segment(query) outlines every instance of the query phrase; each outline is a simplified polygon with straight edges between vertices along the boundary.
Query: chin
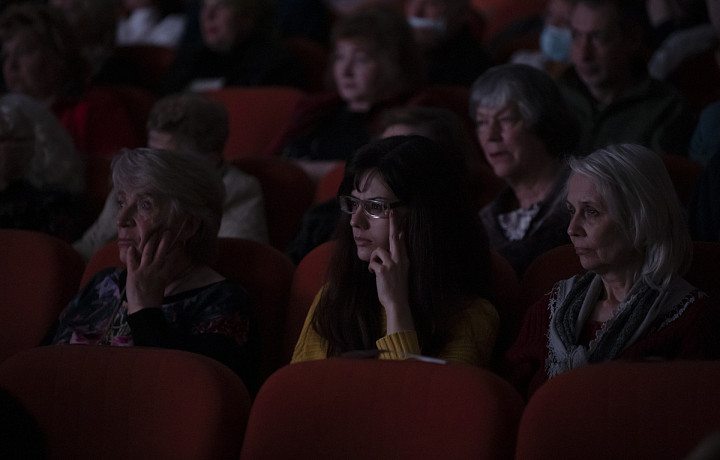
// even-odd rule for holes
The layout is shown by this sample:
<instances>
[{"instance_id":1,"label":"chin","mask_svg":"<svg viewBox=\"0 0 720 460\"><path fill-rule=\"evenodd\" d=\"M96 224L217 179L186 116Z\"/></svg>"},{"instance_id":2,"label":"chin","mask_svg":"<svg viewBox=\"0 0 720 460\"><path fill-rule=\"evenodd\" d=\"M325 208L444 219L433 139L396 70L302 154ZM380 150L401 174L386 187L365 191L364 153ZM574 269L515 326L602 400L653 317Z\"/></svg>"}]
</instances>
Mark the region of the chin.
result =
<instances>
[{"instance_id":1,"label":"chin","mask_svg":"<svg viewBox=\"0 0 720 460\"><path fill-rule=\"evenodd\" d=\"M372 251L371 249L367 248L357 248L357 257L361 260L365 262L369 262Z\"/></svg>"}]
</instances>

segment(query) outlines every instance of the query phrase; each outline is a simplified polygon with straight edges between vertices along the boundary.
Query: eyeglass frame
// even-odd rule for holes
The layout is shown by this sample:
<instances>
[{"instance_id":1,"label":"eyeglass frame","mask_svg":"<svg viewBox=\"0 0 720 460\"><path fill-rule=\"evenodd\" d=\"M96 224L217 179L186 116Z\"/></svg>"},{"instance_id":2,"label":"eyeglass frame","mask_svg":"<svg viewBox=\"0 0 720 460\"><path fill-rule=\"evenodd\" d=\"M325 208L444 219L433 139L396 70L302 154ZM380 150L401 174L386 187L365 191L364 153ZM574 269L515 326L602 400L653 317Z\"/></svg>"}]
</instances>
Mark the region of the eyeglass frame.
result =
<instances>
[{"instance_id":1,"label":"eyeglass frame","mask_svg":"<svg viewBox=\"0 0 720 460\"><path fill-rule=\"evenodd\" d=\"M384 219L389 218L388 212L392 209L406 204L402 201L390 202L374 199L363 200L351 195L338 195L337 199L341 212L352 216L357 210L361 208L366 216L373 219ZM367 203L379 204L383 206L383 215L374 215L367 211L366 204ZM348 199L357 203L360 207L355 209L355 211L347 211L343 209L342 200Z\"/></svg>"}]
</instances>

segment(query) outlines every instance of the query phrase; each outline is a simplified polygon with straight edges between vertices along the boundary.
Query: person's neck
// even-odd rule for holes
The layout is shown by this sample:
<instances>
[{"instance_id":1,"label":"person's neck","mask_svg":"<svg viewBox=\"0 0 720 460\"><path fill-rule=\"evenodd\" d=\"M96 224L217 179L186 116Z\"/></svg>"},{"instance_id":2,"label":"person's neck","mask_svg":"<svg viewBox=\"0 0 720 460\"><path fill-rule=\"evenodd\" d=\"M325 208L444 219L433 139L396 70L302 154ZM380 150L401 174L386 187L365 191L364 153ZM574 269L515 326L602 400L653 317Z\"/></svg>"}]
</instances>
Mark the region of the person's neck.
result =
<instances>
[{"instance_id":1,"label":"person's neck","mask_svg":"<svg viewBox=\"0 0 720 460\"><path fill-rule=\"evenodd\" d=\"M547 163L543 168L533 171L532 175L515 180L508 180L521 209L526 209L544 199L552 188L556 180L561 167L560 159L556 159Z\"/></svg>"},{"instance_id":2,"label":"person's neck","mask_svg":"<svg viewBox=\"0 0 720 460\"><path fill-rule=\"evenodd\" d=\"M628 77L614 82L613 86L607 85L601 85L587 88L597 103L598 107L603 108L609 105L623 92L632 86L633 80L629 75Z\"/></svg>"},{"instance_id":3,"label":"person's neck","mask_svg":"<svg viewBox=\"0 0 720 460\"><path fill-rule=\"evenodd\" d=\"M185 259L186 260L173 262L172 266L177 268L170 273L169 280L165 287L164 295L167 296L188 290L193 288L196 283L192 281L198 271L201 267L189 260Z\"/></svg>"}]
</instances>

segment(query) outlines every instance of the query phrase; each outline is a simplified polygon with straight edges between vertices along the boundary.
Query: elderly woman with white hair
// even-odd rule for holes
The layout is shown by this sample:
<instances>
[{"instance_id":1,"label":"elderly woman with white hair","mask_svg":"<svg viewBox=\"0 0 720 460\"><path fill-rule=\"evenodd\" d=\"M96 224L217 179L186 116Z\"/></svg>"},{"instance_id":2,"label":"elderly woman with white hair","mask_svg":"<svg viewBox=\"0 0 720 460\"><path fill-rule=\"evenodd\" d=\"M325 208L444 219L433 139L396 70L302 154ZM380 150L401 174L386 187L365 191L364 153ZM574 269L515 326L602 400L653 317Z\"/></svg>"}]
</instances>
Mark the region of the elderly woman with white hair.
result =
<instances>
[{"instance_id":1,"label":"elderly woman with white hair","mask_svg":"<svg viewBox=\"0 0 720 460\"><path fill-rule=\"evenodd\" d=\"M206 158L198 155L156 149L143 148L122 150L112 161L112 176L119 206L117 217L119 256L125 267L104 269L97 274L62 313L51 343L103 344L117 346L141 345L185 350L207 355L229 366L251 384L256 362L254 329L247 292L241 285L224 277L210 267L216 254L217 236L222 214L224 187L216 167Z\"/></svg>"},{"instance_id":2,"label":"elderly woman with white hair","mask_svg":"<svg viewBox=\"0 0 720 460\"><path fill-rule=\"evenodd\" d=\"M692 245L680 203L674 194L671 180L659 155L639 145L623 144L600 149L583 158L575 158L570 161L571 174L567 186L566 205L571 217L568 232L585 273L557 283L550 293L528 310L516 342L506 354L506 370L508 378L529 395L544 381L563 372L589 364L612 360L637 361L651 359L720 359L720 310L714 300L682 278L692 259Z\"/></svg>"}]
</instances>

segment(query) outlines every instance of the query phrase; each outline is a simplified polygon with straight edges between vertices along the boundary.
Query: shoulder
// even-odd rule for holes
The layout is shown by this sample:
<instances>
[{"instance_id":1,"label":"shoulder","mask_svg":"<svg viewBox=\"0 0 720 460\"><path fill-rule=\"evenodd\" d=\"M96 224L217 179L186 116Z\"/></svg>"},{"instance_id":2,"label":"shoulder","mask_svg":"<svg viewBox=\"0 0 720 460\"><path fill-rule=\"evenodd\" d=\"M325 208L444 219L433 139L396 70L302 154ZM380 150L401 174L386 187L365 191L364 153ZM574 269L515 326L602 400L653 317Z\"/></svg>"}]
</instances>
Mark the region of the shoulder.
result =
<instances>
[{"instance_id":1,"label":"shoulder","mask_svg":"<svg viewBox=\"0 0 720 460\"><path fill-rule=\"evenodd\" d=\"M485 328L489 327L496 329L499 325L499 315L494 305L487 299L479 297L468 301L465 307L457 315L457 322L467 327L476 327L481 324Z\"/></svg>"},{"instance_id":2,"label":"shoulder","mask_svg":"<svg viewBox=\"0 0 720 460\"><path fill-rule=\"evenodd\" d=\"M222 178L224 184L227 190L231 190L240 188L244 189L253 188L260 190L260 181L254 176L233 165L227 165L223 171Z\"/></svg>"}]
</instances>

